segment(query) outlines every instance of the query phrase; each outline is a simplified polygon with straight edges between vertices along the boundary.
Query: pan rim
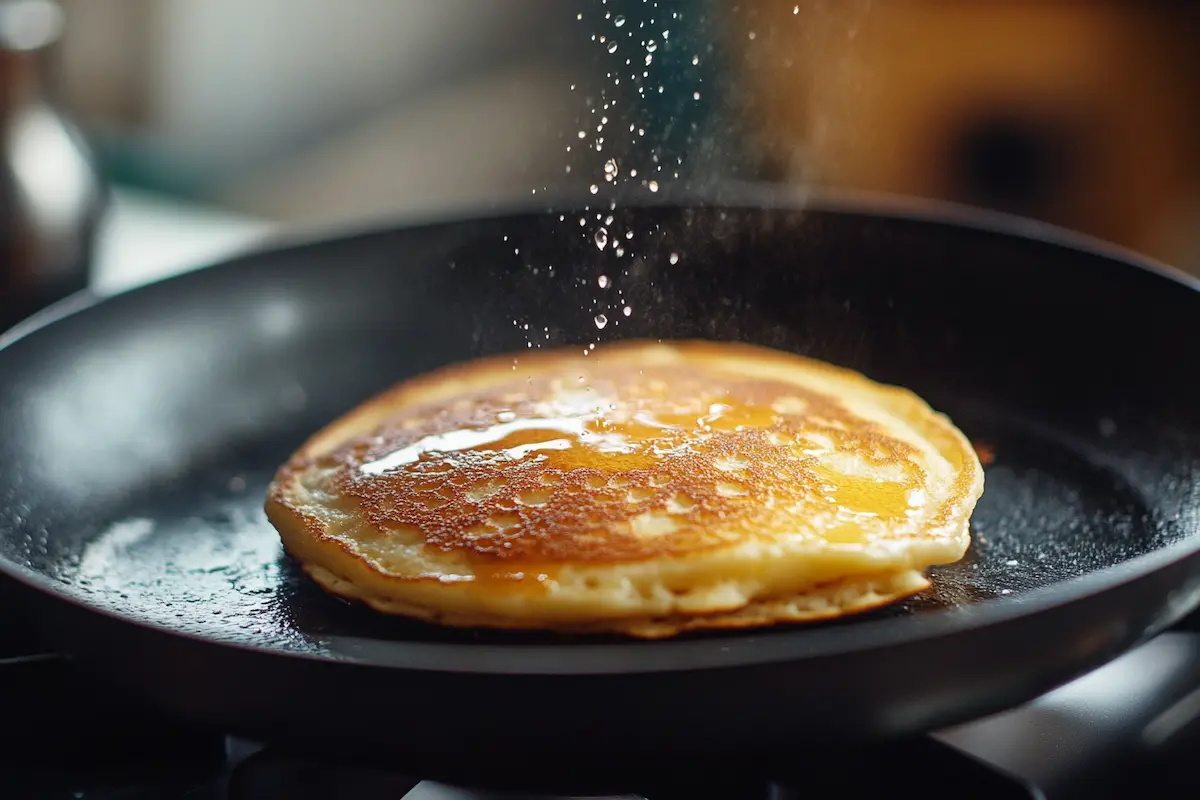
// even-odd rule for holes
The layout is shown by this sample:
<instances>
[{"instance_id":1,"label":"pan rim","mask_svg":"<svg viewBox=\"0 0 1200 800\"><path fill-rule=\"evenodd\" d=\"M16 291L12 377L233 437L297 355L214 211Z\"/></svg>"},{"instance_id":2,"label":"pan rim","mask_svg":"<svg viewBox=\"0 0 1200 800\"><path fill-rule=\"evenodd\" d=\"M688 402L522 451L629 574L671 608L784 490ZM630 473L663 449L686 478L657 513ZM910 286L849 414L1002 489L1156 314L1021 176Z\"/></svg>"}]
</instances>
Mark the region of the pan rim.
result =
<instances>
[{"instance_id":1,"label":"pan rim","mask_svg":"<svg viewBox=\"0 0 1200 800\"><path fill-rule=\"evenodd\" d=\"M371 667L475 674L593 676L677 672L757 666L825 658L909 645L1049 614L1060 608L1150 577L1158 571L1200 555L1200 529L1156 550L1083 575L1006 598L929 614L866 621L830 628L799 627L756 630L710 637L615 643L477 644L469 642L433 642L336 637L339 652L286 651L243 642L218 640L85 602L52 579L6 557L0 557L0 574L80 611L107 617L110 621L201 644L233 648L261 657L356 664ZM717 192L668 192L626 206L661 207L695 206L758 207L921 222L1020 239L1030 245L1059 247L1122 263L1200 292L1200 280L1175 268L1090 237L1044 223L944 202L849 191L816 193L756 184L729 184ZM335 236L276 238L217 263L122 290L113 296L139 292L159 282L203 280L211 271L270 254L279 255L293 249L336 244L407 228L534 213L560 213L556 207L548 212L545 198L537 203L492 204L472 214L370 227ZM0 335L0 351L61 320L105 303L107 298L85 291L58 302ZM1163 627L1197 606L1200 593L1191 590L1159 622ZM583 204L576 194L573 207L576 212Z\"/></svg>"},{"instance_id":2,"label":"pan rim","mask_svg":"<svg viewBox=\"0 0 1200 800\"><path fill-rule=\"evenodd\" d=\"M574 191L544 192L533 198L525 194L505 194L489 201L463 203L444 209L369 216L349 224L305 226L271 232L231 256L114 292L112 296L222 265L326 243L350 241L405 229L524 215L572 214L607 207L626 208L665 208L689 206L715 208L768 208L785 211L830 213L955 226L974 231L1005 235L1113 260L1200 291L1200 277L1160 260L1100 238L1032 218L946 200L847 188L811 188L757 181L726 181L716 185L681 180L652 193L603 186L595 196ZM7 345L6 335L0 335L0 350Z\"/></svg>"}]
</instances>

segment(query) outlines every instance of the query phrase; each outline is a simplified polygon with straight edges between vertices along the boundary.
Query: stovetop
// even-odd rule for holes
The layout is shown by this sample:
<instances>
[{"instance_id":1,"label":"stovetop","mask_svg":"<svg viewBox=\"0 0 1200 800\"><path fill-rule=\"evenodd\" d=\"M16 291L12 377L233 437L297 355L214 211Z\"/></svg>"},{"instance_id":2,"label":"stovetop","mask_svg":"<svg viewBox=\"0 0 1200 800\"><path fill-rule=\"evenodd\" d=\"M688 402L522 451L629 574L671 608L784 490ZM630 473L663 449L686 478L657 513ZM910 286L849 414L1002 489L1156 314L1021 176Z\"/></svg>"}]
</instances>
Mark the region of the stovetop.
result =
<instances>
[{"instance_id":1,"label":"stovetop","mask_svg":"<svg viewBox=\"0 0 1200 800\"><path fill-rule=\"evenodd\" d=\"M490 769L485 753L447 774L430 775L398 754L393 762L353 762L320 753L301 753L196 728L164 717L70 661L41 649L33 637L0 619L0 797L105 800L255 798L389 800L477 800L501 798L609 797L654 800L781 800L835 792L844 797L947 793L982 800L1184 796L1200 787L1200 643L1199 614L1108 665L1015 710L913 740L866 748L844 746L797 752L772 764L698 763L670 774L613 772L605 775L560 775L531 752L528 765L507 765L502 774Z\"/></svg>"}]
</instances>

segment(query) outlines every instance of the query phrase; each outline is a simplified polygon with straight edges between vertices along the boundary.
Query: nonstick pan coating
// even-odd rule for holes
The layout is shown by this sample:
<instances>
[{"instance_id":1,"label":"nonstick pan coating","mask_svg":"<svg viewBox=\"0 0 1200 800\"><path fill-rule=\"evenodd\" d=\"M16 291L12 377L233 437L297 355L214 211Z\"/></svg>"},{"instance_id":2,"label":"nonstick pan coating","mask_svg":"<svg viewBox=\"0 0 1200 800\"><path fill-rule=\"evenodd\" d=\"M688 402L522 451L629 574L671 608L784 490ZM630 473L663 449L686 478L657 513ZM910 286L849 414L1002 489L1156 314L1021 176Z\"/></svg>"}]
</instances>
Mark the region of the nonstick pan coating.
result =
<instances>
[{"instance_id":1,"label":"nonstick pan coating","mask_svg":"<svg viewBox=\"0 0 1200 800\"><path fill-rule=\"evenodd\" d=\"M290 738L325 747L503 754L539 752L603 760L615 753L786 750L805 740L896 737L1017 704L1110 658L1192 609L1200 593L1200 292L1180 278L1123 260L1059 234L1016 235L1001 221L864 208L843 200L790 208L781 196L755 194L743 203L618 207L605 227L625 253L596 246L596 212L504 215L381 231L258 253L96 303L82 299L44 315L10 336L0 354L0 569L28 589L24 599L53 643L177 712L256 737ZM919 391L994 457L974 521L974 545L964 562L935 570L935 589L906 603L836 623L645 642L450 631L380 615L327 596L285 559L260 507L271 472L308 434L379 389L434 366L486 354L631 337L739 339L817 356ZM600 331L592 321L599 312L613 321Z\"/></svg>"}]
</instances>

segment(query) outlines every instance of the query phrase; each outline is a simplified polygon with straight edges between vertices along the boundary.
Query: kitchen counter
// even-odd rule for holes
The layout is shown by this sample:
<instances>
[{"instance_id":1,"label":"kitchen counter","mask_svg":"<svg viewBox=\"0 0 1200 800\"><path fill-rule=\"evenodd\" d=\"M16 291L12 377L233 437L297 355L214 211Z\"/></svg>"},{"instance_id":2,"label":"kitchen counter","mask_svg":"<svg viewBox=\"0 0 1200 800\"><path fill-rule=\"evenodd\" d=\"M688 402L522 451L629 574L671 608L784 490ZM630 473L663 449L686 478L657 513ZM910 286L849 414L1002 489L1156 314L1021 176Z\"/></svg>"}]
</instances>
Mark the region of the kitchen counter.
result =
<instances>
[{"instance_id":1,"label":"kitchen counter","mask_svg":"<svg viewBox=\"0 0 1200 800\"><path fill-rule=\"evenodd\" d=\"M113 190L113 204L100 232L92 282L93 288L104 295L215 262L265 239L277 227L271 223L211 207L139 190L118 187Z\"/></svg>"}]
</instances>

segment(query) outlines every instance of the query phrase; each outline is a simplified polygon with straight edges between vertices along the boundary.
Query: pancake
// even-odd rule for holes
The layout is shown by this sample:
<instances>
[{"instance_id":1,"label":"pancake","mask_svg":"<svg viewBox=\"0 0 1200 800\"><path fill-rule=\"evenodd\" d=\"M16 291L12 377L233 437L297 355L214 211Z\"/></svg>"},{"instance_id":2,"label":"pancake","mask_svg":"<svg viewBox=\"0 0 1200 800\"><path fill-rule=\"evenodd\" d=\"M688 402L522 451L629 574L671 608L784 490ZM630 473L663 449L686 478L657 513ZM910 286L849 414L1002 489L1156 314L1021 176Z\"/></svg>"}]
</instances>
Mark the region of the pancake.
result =
<instances>
[{"instance_id":1,"label":"pancake","mask_svg":"<svg viewBox=\"0 0 1200 800\"><path fill-rule=\"evenodd\" d=\"M740 343L630 341L600 346L586 356L577 348L484 359L444 368L402 383L357 407L316 434L275 474L265 507L288 553L326 590L382 611L451 626L617 633L654 638L700 629L750 627L833 618L894 602L928 587L927 567L961 560L969 546L969 517L983 488L983 472L972 446L950 421L912 393L818 361Z\"/></svg>"}]
</instances>

